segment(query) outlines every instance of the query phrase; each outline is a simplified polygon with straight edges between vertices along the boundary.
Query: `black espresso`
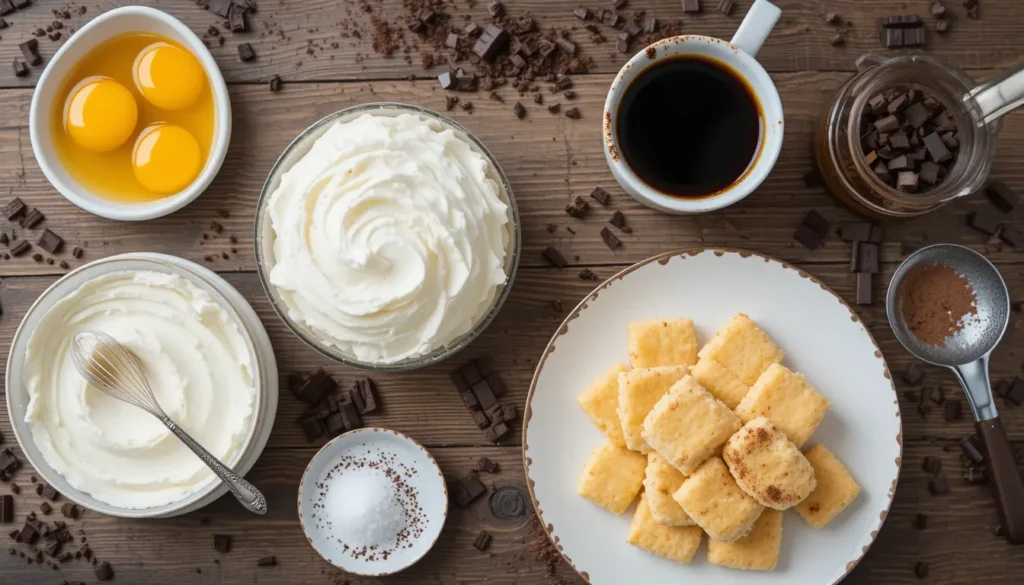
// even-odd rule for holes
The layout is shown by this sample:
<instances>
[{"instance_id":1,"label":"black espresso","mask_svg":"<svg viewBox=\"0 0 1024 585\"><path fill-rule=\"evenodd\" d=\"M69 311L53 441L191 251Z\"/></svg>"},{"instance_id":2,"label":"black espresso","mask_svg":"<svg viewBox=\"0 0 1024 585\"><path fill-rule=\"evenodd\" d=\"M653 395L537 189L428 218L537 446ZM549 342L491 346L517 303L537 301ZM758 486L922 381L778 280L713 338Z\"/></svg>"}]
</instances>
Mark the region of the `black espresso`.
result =
<instances>
[{"instance_id":1,"label":"black espresso","mask_svg":"<svg viewBox=\"0 0 1024 585\"><path fill-rule=\"evenodd\" d=\"M761 141L762 125L759 103L745 81L724 65L705 58L684 55L646 68L627 88L617 113L617 131L620 150L631 169L647 184L664 193L680 197L696 198L712 195L726 188L740 178L755 158Z\"/></svg>"}]
</instances>

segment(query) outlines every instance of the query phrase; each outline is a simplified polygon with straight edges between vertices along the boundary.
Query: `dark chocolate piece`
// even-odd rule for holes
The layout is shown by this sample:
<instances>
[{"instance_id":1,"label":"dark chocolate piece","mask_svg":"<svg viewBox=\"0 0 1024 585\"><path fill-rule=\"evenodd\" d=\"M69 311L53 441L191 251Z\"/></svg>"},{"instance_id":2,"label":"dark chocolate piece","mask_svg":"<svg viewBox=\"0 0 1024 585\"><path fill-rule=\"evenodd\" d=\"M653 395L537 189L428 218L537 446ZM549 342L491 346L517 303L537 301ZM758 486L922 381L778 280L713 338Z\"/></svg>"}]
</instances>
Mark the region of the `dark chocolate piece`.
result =
<instances>
[{"instance_id":1,"label":"dark chocolate piece","mask_svg":"<svg viewBox=\"0 0 1024 585\"><path fill-rule=\"evenodd\" d=\"M325 418L322 422L326 428L327 435L333 436L337 435L346 430L344 419L340 413L335 413Z\"/></svg>"},{"instance_id":2,"label":"dark chocolate piece","mask_svg":"<svg viewBox=\"0 0 1024 585\"><path fill-rule=\"evenodd\" d=\"M823 216L815 210L810 210L804 217L802 224L810 228L823 239L827 236L831 228L831 223Z\"/></svg>"},{"instance_id":3,"label":"dark chocolate piece","mask_svg":"<svg viewBox=\"0 0 1024 585\"><path fill-rule=\"evenodd\" d=\"M212 13L223 18L227 18L233 5L232 0L209 0L207 6L207 10Z\"/></svg>"},{"instance_id":4,"label":"dark chocolate piece","mask_svg":"<svg viewBox=\"0 0 1024 585\"><path fill-rule=\"evenodd\" d=\"M240 33L247 32L249 28L248 22L246 14L246 9L235 4L233 4L229 10L228 19L229 29L234 33Z\"/></svg>"},{"instance_id":5,"label":"dark chocolate piece","mask_svg":"<svg viewBox=\"0 0 1024 585\"><path fill-rule=\"evenodd\" d=\"M40 484L42 487L40 495L41 495L51 501L56 501L60 496L56 489L48 484Z\"/></svg>"},{"instance_id":6,"label":"dark chocolate piece","mask_svg":"<svg viewBox=\"0 0 1024 585\"><path fill-rule=\"evenodd\" d=\"M992 204L1002 212L1007 213L1013 211L1016 198L1015 194L1004 182L995 180L988 183L985 188L985 192L986 196Z\"/></svg>"},{"instance_id":7,"label":"dark chocolate piece","mask_svg":"<svg viewBox=\"0 0 1024 585\"><path fill-rule=\"evenodd\" d=\"M917 530L925 530L927 527L927 516L919 513L916 516L914 524Z\"/></svg>"},{"instance_id":8,"label":"dark chocolate piece","mask_svg":"<svg viewBox=\"0 0 1024 585\"><path fill-rule=\"evenodd\" d=\"M471 22L465 26L464 31L465 35L470 36L474 36L482 32L482 28L475 23Z\"/></svg>"},{"instance_id":9,"label":"dark chocolate piece","mask_svg":"<svg viewBox=\"0 0 1024 585\"><path fill-rule=\"evenodd\" d=\"M339 413L342 418L346 430L352 430L360 428L363 426L359 413L354 404L350 402L345 402L341 407Z\"/></svg>"},{"instance_id":10,"label":"dark chocolate piece","mask_svg":"<svg viewBox=\"0 0 1024 585\"><path fill-rule=\"evenodd\" d=\"M316 369L309 377L296 393L296 397L309 405L316 405L323 397L327 393L332 392L337 388L337 384L331 375L321 367Z\"/></svg>"},{"instance_id":11,"label":"dark chocolate piece","mask_svg":"<svg viewBox=\"0 0 1024 585\"><path fill-rule=\"evenodd\" d=\"M583 6L579 6L572 12L579 20L588 21L593 18L593 13L591 9Z\"/></svg>"},{"instance_id":12,"label":"dark chocolate piece","mask_svg":"<svg viewBox=\"0 0 1024 585\"><path fill-rule=\"evenodd\" d=\"M28 208L20 198L15 197L4 206L2 212L8 221L12 221L17 219L23 215Z\"/></svg>"},{"instance_id":13,"label":"dark chocolate piece","mask_svg":"<svg viewBox=\"0 0 1024 585\"><path fill-rule=\"evenodd\" d=\"M55 254L59 253L63 246L64 242L61 237L49 229L45 229L36 244L45 251L51 254Z\"/></svg>"},{"instance_id":14,"label":"dark chocolate piece","mask_svg":"<svg viewBox=\"0 0 1024 585\"><path fill-rule=\"evenodd\" d=\"M471 415L478 427L478 428L483 429L487 428L491 424L485 412L481 410L477 409L471 411Z\"/></svg>"},{"instance_id":15,"label":"dark chocolate piece","mask_svg":"<svg viewBox=\"0 0 1024 585\"><path fill-rule=\"evenodd\" d=\"M49 515L52 511L53 509L51 505L47 502L42 502L40 505L40 511L45 515Z\"/></svg>"},{"instance_id":16,"label":"dark chocolate piece","mask_svg":"<svg viewBox=\"0 0 1024 585\"><path fill-rule=\"evenodd\" d=\"M565 116L571 119L580 119L581 115L580 110L574 106L569 108L565 112Z\"/></svg>"},{"instance_id":17,"label":"dark chocolate piece","mask_svg":"<svg viewBox=\"0 0 1024 585\"><path fill-rule=\"evenodd\" d=\"M514 106L513 105L513 110L517 118L521 119L525 118L527 113L525 108L520 102L516 102Z\"/></svg>"},{"instance_id":18,"label":"dark chocolate piece","mask_svg":"<svg viewBox=\"0 0 1024 585\"><path fill-rule=\"evenodd\" d=\"M874 122L875 129L879 132L892 132L900 128L900 123L898 118L894 115L889 115Z\"/></svg>"},{"instance_id":19,"label":"dark chocolate piece","mask_svg":"<svg viewBox=\"0 0 1024 585\"><path fill-rule=\"evenodd\" d=\"M238 45L237 50L241 61L246 62L256 59L256 54L251 44L246 42Z\"/></svg>"},{"instance_id":20,"label":"dark chocolate piece","mask_svg":"<svg viewBox=\"0 0 1024 585\"><path fill-rule=\"evenodd\" d=\"M951 421L960 419L962 415L962 402L958 399L951 399L945 402L945 418L947 421Z\"/></svg>"},{"instance_id":21,"label":"dark chocolate piece","mask_svg":"<svg viewBox=\"0 0 1024 585\"><path fill-rule=\"evenodd\" d=\"M20 530L16 541L25 544L33 545L40 539L40 534L35 525L33 525L31 521L27 520Z\"/></svg>"},{"instance_id":22,"label":"dark chocolate piece","mask_svg":"<svg viewBox=\"0 0 1024 585\"><path fill-rule=\"evenodd\" d=\"M1 496L0 497L0 523L10 523L14 521L14 499L12 495L6 494Z\"/></svg>"},{"instance_id":23,"label":"dark chocolate piece","mask_svg":"<svg viewBox=\"0 0 1024 585\"><path fill-rule=\"evenodd\" d=\"M498 463L486 457L481 457L478 461L476 467L477 471L492 473L496 473L500 471L500 467Z\"/></svg>"},{"instance_id":24,"label":"dark chocolate piece","mask_svg":"<svg viewBox=\"0 0 1024 585\"><path fill-rule=\"evenodd\" d=\"M104 561L94 568L94 574L99 581L107 581L114 578L114 572L109 562Z\"/></svg>"},{"instance_id":25,"label":"dark chocolate piece","mask_svg":"<svg viewBox=\"0 0 1024 585\"><path fill-rule=\"evenodd\" d=\"M29 229L33 229L45 220L45 216L36 208L34 208L21 219L20 224L21 226Z\"/></svg>"},{"instance_id":26,"label":"dark chocolate piece","mask_svg":"<svg viewBox=\"0 0 1024 585\"><path fill-rule=\"evenodd\" d=\"M699 0L682 0L682 8L684 13L699 13L701 9Z\"/></svg>"},{"instance_id":27,"label":"dark chocolate piece","mask_svg":"<svg viewBox=\"0 0 1024 585\"><path fill-rule=\"evenodd\" d=\"M590 197L599 203L603 206L607 205L611 197L609 193L601 187L595 187L590 194Z\"/></svg>"},{"instance_id":28,"label":"dark chocolate piece","mask_svg":"<svg viewBox=\"0 0 1024 585\"><path fill-rule=\"evenodd\" d=\"M926 29L923 27L905 29L903 32L903 47L918 47L926 44Z\"/></svg>"},{"instance_id":29,"label":"dark chocolate piece","mask_svg":"<svg viewBox=\"0 0 1024 585\"><path fill-rule=\"evenodd\" d=\"M481 409L486 411L498 403L497 397L495 395L488 382L484 380L473 385L472 390L473 393L476 397Z\"/></svg>"},{"instance_id":30,"label":"dark chocolate piece","mask_svg":"<svg viewBox=\"0 0 1024 585\"><path fill-rule=\"evenodd\" d=\"M214 548L218 553L225 554L230 552L232 543L232 538L230 535L216 534L214 536Z\"/></svg>"},{"instance_id":31,"label":"dark chocolate piece","mask_svg":"<svg viewBox=\"0 0 1024 585\"><path fill-rule=\"evenodd\" d=\"M987 234L992 235L997 232L1002 222L1002 218L994 212L987 210L980 210L971 213L968 220L968 224L972 227Z\"/></svg>"},{"instance_id":32,"label":"dark chocolate piece","mask_svg":"<svg viewBox=\"0 0 1024 585\"><path fill-rule=\"evenodd\" d=\"M488 24L478 39L473 49L473 53L478 57L487 61L493 60L501 50L502 50L508 45L510 38L509 32L493 24Z\"/></svg>"},{"instance_id":33,"label":"dark chocolate piece","mask_svg":"<svg viewBox=\"0 0 1024 585\"><path fill-rule=\"evenodd\" d=\"M486 416L492 425L494 425L506 422L502 405L500 403L496 403L485 411Z\"/></svg>"},{"instance_id":34,"label":"dark chocolate piece","mask_svg":"<svg viewBox=\"0 0 1024 585\"><path fill-rule=\"evenodd\" d=\"M935 28L938 33L945 33L949 28L949 19L941 19L936 22Z\"/></svg>"},{"instance_id":35,"label":"dark chocolate piece","mask_svg":"<svg viewBox=\"0 0 1024 585\"><path fill-rule=\"evenodd\" d=\"M554 41L557 46L569 56L575 56L577 49L577 45L569 39L564 37L559 36Z\"/></svg>"},{"instance_id":36,"label":"dark chocolate piece","mask_svg":"<svg viewBox=\"0 0 1024 585\"><path fill-rule=\"evenodd\" d=\"M932 402L936 404L942 404L945 400L944 394L941 386L931 386L928 392L928 397Z\"/></svg>"},{"instance_id":37,"label":"dark chocolate piece","mask_svg":"<svg viewBox=\"0 0 1024 585\"><path fill-rule=\"evenodd\" d=\"M15 58L12 62L12 66L13 72L16 77L26 77L29 73L29 69L25 61Z\"/></svg>"},{"instance_id":38,"label":"dark chocolate piece","mask_svg":"<svg viewBox=\"0 0 1024 585\"><path fill-rule=\"evenodd\" d=\"M493 537L486 531L481 531L474 540L473 545L476 549L482 552L486 551L490 544Z\"/></svg>"},{"instance_id":39,"label":"dark chocolate piece","mask_svg":"<svg viewBox=\"0 0 1024 585\"><path fill-rule=\"evenodd\" d=\"M941 459L931 456L926 456L923 461L922 468L924 471L933 475L938 474L941 470Z\"/></svg>"},{"instance_id":40,"label":"dark chocolate piece","mask_svg":"<svg viewBox=\"0 0 1024 585\"><path fill-rule=\"evenodd\" d=\"M278 75L273 75L270 79L268 84L270 92L275 93L281 89L282 85L282 78Z\"/></svg>"},{"instance_id":41,"label":"dark chocolate piece","mask_svg":"<svg viewBox=\"0 0 1024 585\"><path fill-rule=\"evenodd\" d=\"M464 508L486 493L487 489L475 473L471 473L457 481L453 487L453 497L457 506Z\"/></svg>"},{"instance_id":42,"label":"dark chocolate piece","mask_svg":"<svg viewBox=\"0 0 1024 585\"><path fill-rule=\"evenodd\" d=\"M610 224L619 229L622 230L627 227L627 221L625 215L620 211L615 211L609 221Z\"/></svg>"},{"instance_id":43,"label":"dark chocolate piece","mask_svg":"<svg viewBox=\"0 0 1024 585\"><path fill-rule=\"evenodd\" d=\"M904 31L901 29L884 29L883 39L886 48L898 48L904 46Z\"/></svg>"},{"instance_id":44,"label":"dark chocolate piece","mask_svg":"<svg viewBox=\"0 0 1024 585\"><path fill-rule=\"evenodd\" d=\"M457 96L445 96L446 111L450 111L454 109L455 105L458 103L459 99Z\"/></svg>"},{"instance_id":45,"label":"dark chocolate piece","mask_svg":"<svg viewBox=\"0 0 1024 585\"><path fill-rule=\"evenodd\" d=\"M600 233L602 239L607 247L611 250L615 250L621 246L621 240L606 227L603 227Z\"/></svg>"},{"instance_id":46,"label":"dark chocolate piece","mask_svg":"<svg viewBox=\"0 0 1024 585\"><path fill-rule=\"evenodd\" d=\"M485 378L493 394L497 397L501 397L507 394L507 387L498 373L492 373Z\"/></svg>"},{"instance_id":47,"label":"dark chocolate piece","mask_svg":"<svg viewBox=\"0 0 1024 585\"><path fill-rule=\"evenodd\" d=\"M19 44L19 47L28 65L37 66L42 63L42 57L39 53L38 40L35 38L31 38Z\"/></svg>"},{"instance_id":48,"label":"dark chocolate piece","mask_svg":"<svg viewBox=\"0 0 1024 585\"><path fill-rule=\"evenodd\" d=\"M952 154L943 141L940 135L936 132L925 135L922 139L923 144L928 151L929 155L934 162L941 163L951 160Z\"/></svg>"},{"instance_id":49,"label":"dark chocolate piece","mask_svg":"<svg viewBox=\"0 0 1024 585\"><path fill-rule=\"evenodd\" d=\"M982 451L982 447L979 438L975 435L963 438L960 444L964 457L970 461L976 464L984 463L985 459Z\"/></svg>"},{"instance_id":50,"label":"dark chocolate piece","mask_svg":"<svg viewBox=\"0 0 1024 585\"><path fill-rule=\"evenodd\" d=\"M77 259L78 259L82 258L84 254L84 250L80 247L78 246L74 246L72 250L72 255Z\"/></svg>"},{"instance_id":51,"label":"dark chocolate piece","mask_svg":"<svg viewBox=\"0 0 1024 585\"><path fill-rule=\"evenodd\" d=\"M735 7L735 0L720 0L717 7L718 11L727 16L731 16Z\"/></svg>"},{"instance_id":52,"label":"dark chocolate piece","mask_svg":"<svg viewBox=\"0 0 1024 585\"><path fill-rule=\"evenodd\" d=\"M351 400L356 406L360 414L366 414L374 412L378 409L378 394L375 383L369 377L356 380L353 385L350 391Z\"/></svg>"},{"instance_id":53,"label":"dark chocolate piece","mask_svg":"<svg viewBox=\"0 0 1024 585\"><path fill-rule=\"evenodd\" d=\"M518 411L517 407L513 404L504 404L502 407L503 413L503 417L506 422L512 422L516 420L518 416Z\"/></svg>"},{"instance_id":54,"label":"dark chocolate piece","mask_svg":"<svg viewBox=\"0 0 1024 585\"><path fill-rule=\"evenodd\" d=\"M919 176L920 180L930 185L934 185L938 183L941 177L942 171L941 167L932 161L924 161L921 165Z\"/></svg>"},{"instance_id":55,"label":"dark chocolate piece","mask_svg":"<svg viewBox=\"0 0 1024 585\"><path fill-rule=\"evenodd\" d=\"M498 423L500 424L493 425L484 430L484 434L485 438L493 443L496 443L509 434L510 430L508 426L504 423Z\"/></svg>"},{"instance_id":56,"label":"dark chocolate piece","mask_svg":"<svg viewBox=\"0 0 1024 585\"><path fill-rule=\"evenodd\" d=\"M807 225L801 224L794 233L794 238L810 250L815 250L821 247L823 243L823 239L821 235Z\"/></svg>"},{"instance_id":57,"label":"dark chocolate piece","mask_svg":"<svg viewBox=\"0 0 1024 585\"><path fill-rule=\"evenodd\" d=\"M557 102L553 102L555 103L548 104L547 108L549 112L549 113L556 114L560 111L560 103Z\"/></svg>"},{"instance_id":58,"label":"dark chocolate piece","mask_svg":"<svg viewBox=\"0 0 1024 585\"><path fill-rule=\"evenodd\" d=\"M918 362L914 362L904 371L903 376L904 381L911 385L917 385L922 381L925 375L925 369L923 365Z\"/></svg>"},{"instance_id":59,"label":"dark chocolate piece","mask_svg":"<svg viewBox=\"0 0 1024 585\"><path fill-rule=\"evenodd\" d=\"M579 196L576 196L572 202L566 205L565 210L566 213L571 216L578 219L582 219L589 208L589 205L586 200Z\"/></svg>"},{"instance_id":60,"label":"dark chocolate piece","mask_svg":"<svg viewBox=\"0 0 1024 585\"><path fill-rule=\"evenodd\" d=\"M557 268L562 268L567 267L568 263L558 250L551 246L547 246L542 252L542 256L548 263Z\"/></svg>"},{"instance_id":61,"label":"dark chocolate piece","mask_svg":"<svg viewBox=\"0 0 1024 585\"><path fill-rule=\"evenodd\" d=\"M869 305L873 304L873 274L862 272L856 274L856 303L859 305Z\"/></svg>"},{"instance_id":62,"label":"dark chocolate piece","mask_svg":"<svg viewBox=\"0 0 1024 585\"><path fill-rule=\"evenodd\" d=\"M503 3L499 0L490 0L487 7L488 12L492 18L496 18L502 16L505 12Z\"/></svg>"},{"instance_id":63,"label":"dark chocolate piece","mask_svg":"<svg viewBox=\"0 0 1024 585\"><path fill-rule=\"evenodd\" d=\"M323 437L326 432L326 428L322 419L311 415L300 420L300 425L305 437L308 442Z\"/></svg>"},{"instance_id":64,"label":"dark chocolate piece","mask_svg":"<svg viewBox=\"0 0 1024 585\"><path fill-rule=\"evenodd\" d=\"M1000 237L1004 242L1013 247L1019 247L1024 245L1024 232L1012 227L1004 227L1000 233Z\"/></svg>"},{"instance_id":65,"label":"dark chocolate piece","mask_svg":"<svg viewBox=\"0 0 1024 585\"><path fill-rule=\"evenodd\" d=\"M1007 403L1016 406L1021 406L1024 402L1024 381L1018 376L1013 382L1011 386L1006 390L1005 397Z\"/></svg>"},{"instance_id":66,"label":"dark chocolate piece","mask_svg":"<svg viewBox=\"0 0 1024 585\"><path fill-rule=\"evenodd\" d=\"M919 185L919 177L918 173L911 171L904 171L897 174L897 188L903 192L912 193L917 192Z\"/></svg>"},{"instance_id":67,"label":"dark chocolate piece","mask_svg":"<svg viewBox=\"0 0 1024 585\"><path fill-rule=\"evenodd\" d=\"M913 169L913 164L907 155L898 155L887 163L887 166L890 171L905 171Z\"/></svg>"},{"instance_id":68,"label":"dark chocolate piece","mask_svg":"<svg viewBox=\"0 0 1024 585\"><path fill-rule=\"evenodd\" d=\"M857 222L855 223L845 224L840 227L839 232L840 238L846 241L852 242L867 241L871 238L872 224L865 222Z\"/></svg>"},{"instance_id":69,"label":"dark chocolate piece","mask_svg":"<svg viewBox=\"0 0 1024 585\"><path fill-rule=\"evenodd\" d=\"M268 556L260 557L257 561L257 566L261 567L276 566L276 557L272 555Z\"/></svg>"}]
</instances>

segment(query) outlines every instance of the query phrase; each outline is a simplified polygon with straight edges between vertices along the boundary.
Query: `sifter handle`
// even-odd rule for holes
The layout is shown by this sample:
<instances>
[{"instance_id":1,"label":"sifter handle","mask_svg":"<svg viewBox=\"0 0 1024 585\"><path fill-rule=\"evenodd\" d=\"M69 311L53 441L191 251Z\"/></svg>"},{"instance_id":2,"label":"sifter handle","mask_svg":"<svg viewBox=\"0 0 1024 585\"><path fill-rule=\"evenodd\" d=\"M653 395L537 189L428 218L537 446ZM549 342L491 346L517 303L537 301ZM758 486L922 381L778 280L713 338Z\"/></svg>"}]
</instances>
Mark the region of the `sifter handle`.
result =
<instances>
[{"instance_id":1,"label":"sifter handle","mask_svg":"<svg viewBox=\"0 0 1024 585\"><path fill-rule=\"evenodd\" d=\"M1016 466L1014 454L1000 419L996 418L976 422L976 429L985 449L987 466L998 516L1008 542L1018 545L1024 544L1024 482Z\"/></svg>"}]
</instances>

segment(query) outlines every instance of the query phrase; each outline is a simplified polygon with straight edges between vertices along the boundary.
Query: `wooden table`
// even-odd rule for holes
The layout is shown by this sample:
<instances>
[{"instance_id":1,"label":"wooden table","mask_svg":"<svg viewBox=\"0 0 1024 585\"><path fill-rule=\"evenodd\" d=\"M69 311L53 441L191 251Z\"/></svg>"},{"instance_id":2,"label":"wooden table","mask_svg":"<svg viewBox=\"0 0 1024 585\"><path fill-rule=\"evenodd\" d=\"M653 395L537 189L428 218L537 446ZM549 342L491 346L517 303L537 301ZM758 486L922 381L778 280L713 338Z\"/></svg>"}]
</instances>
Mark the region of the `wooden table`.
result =
<instances>
[{"instance_id":1,"label":"wooden table","mask_svg":"<svg viewBox=\"0 0 1024 585\"><path fill-rule=\"evenodd\" d=\"M637 261L666 250L698 246L736 246L774 255L808 270L853 303L848 245L835 237L815 252L794 243L793 232L807 210L817 209L836 224L855 218L820 189L806 187L801 176L813 167L809 152L812 129L827 98L851 73L856 56L879 49L874 21L902 8L888 0L778 1L785 14L759 56L778 86L786 111L786 146L771 176L753 196L728 210L695 217L670 217L640 206L621 191L605 166L598 127L606 88L625 59L610 43L594 46L580 30L573 37L598 64L591 73L575 77L581 121L550 114L529 102L528 118L517 121L509 98L503 105L477 94L474 112L451 112L491 148L511 180L522 216L523 254L513 293L499 317L463 357L492 355L511 388L509 400L524 404L536 359L563 317L552 301L571 307L594 286L577 275L588 267L602 279ZM8 65L32 30L53 21L50 9L65 6L57 0L36 0L31 8L6 17L12 26L0 33L0 191L42 209L50 225L72 244L88 245L84 259L67 258L72 266L130 250L171 253L203 264L205 256L230 253L209 263L243 293L263 320L273 342L282 375L323 365L347 381L358 373L329 364L290 333L272 311L258 281L253 250L253 215L263 180L282 148L311 122L338 109L369 101L399 101L443 110L444 98L432 71L423 71L417 55L387 59L374 54L370 38L342 34L342 18L369 19L356 3L327 0L261 0L253 34L233 35L212 50L230 86L234 119L232 144L220 174L204 196L176 215L139 224L104 221L73 206L51 188L33 159L27 128L29 104L39 68L26 78L15 78ZM119 583L342 583L346 577L319 558L302 536L294 506L299 475L320 444L307 443L294 421L303 407L283 391L276 424L265 452L248 477L269 497L270 513L262 520L248 515L228 497L199 512L169 520L125 521L89 513L73 524L85 530L95 554L114 565ZM1007 584L1024 573L1024 555L991 533L996 520L988 489L962 483L957 442L973 430L969 419L948 423L937 413L923 419L901 392L909 388L898 376L912 361L889 331L882 302L858 311L881 345L897 383L904 414L904 469L889 518L875 545L846 583ZM453 509L437 547L413 569L387 580L348 578L348 583L578 583L569 566L537 558L545 538L530 514L508 524L495 521L484 498L467 509ZM524 486L519 430L501 446L487 445L447 380L450 363L413 373L377 376L386 408L368 422L407 433L429 447L449 476L468 472L481 455L496 459L504 469L487 484ZM1024 19L1015 0L982 0L982 21L968 20L959 2L947 2L954 17L951 33L932 36L928 50L983 80L1019 63ZM987 237L966 227L966 215L989 204L979 196L913 221L887 224L883 254L885 282L907 250L929 242L950 241L981 250L1001 268L1015 299L1024 294L1024 255L1011 248L986 245ZM25 310L63 271L27 257L0 262L0 353L5 354ZM1024 113L1005 118L994 174L1024 193ZM56 583L63 579L95 581L84 563L67 563L57 572L1 554L0 581L7 583ZM685 18L684 32L730 38L749 3L743 0L731 19L714 10L714 0L705 0L705 14ZM544 26L574 26L573 2L509 0L511 13L532 12ZM1024 346L1021 318L1017 315L992 363L994 378L1018 375ZM575 195L586 195L598 184L613 194L612 204L583 221L569 218L562 209ZM150 0L201 33L219 20L187 0ZM611 210L623 210L634 229L619 250L609 251L598 234ZM921 463L925 456L940 457L953 487L950 495L930 497ZM682 18L678 0L631 0L629 10L645 9L662 20ZM829 46L832 31L820 16L828 9L854 22L845 47ZM1010 438L1024 448L1024 409L1001 408ZM573 266L560 271L546 266L539 253L548 244L560 248ZM926 384L941 385L949 397L960 392L950 373L928 367ZM403 14L400 0L372 0L371 12L392 18ZM457 0L459 12L483 23L487 3ZM116 3L87 3L87 12L67 22L75 27ZM213 551L213 534L234 535L234 549L227 555ZM482 528L495 535L489 551L478 552L471 543ZM259 59L241 64L235 45L252 41ZM18 520L40 503L35 493L18 498ZM285 80L280 93L269 93L266 81L275 73ZM913 575L918 560L930 564L930 576L924 582ZM0 432L13 444L10 420L0 413ZM929 2L919 0L903 9L926 16ZM256 567L257 557L276 554L277 567ZM214 220L224 226L217 238L203 239ZM918 513L929 516L925 531L913 528ZM23 469L14 480L28 486L31 469ZM52 55L57 43L42 41L43 55Z\"/></svg>"}]
</instances>

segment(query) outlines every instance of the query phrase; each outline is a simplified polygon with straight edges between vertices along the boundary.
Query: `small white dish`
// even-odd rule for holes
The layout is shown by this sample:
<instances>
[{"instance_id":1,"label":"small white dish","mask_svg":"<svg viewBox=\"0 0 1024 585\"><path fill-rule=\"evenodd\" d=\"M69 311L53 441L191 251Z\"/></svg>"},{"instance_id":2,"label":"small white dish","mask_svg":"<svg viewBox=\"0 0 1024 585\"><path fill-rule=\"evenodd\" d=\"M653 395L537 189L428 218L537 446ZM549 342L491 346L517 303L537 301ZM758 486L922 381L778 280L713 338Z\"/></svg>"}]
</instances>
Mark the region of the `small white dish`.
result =
<instances>
[{"instance_id":1,"label":"small white dish","mask_svg":"<svg viewBox=\"0 0 1024 585\"><path fill-rule=\"evenodd\" d=\"M320 556L336 567L350 573L366 576L384 576L402 571L420 560L436 543L447 517L449 500L444 477L435 460L423 446L404 434L381 428L363 428L343 434L325 444L309 463L300 481L298 500L299 519L307 539ZM417 535L407 541L410 546L402 546L387 554L379 554L384 547L368 555L355 555L345 550L333 527L329 511L320 504L347 469L335 469L344 461L379 461L382 456L389 461L388 467L400 471L409 489L415 492L415 500L419 506L420 523Z\"/></svg>"},{"instance_id":2,"label":"small white dish","mask_svg":"<svg viewBox=\"0 0 1024 585\"><path fill-rule=\"evenodd\" d=\"M841 298L814 277L784 262L743 250L698 249L670 252L638 263L601 284L572 311L550 341L537 366L524 413L523 443L530 494L542 525L569 563L593 585L692 583L706 585L753 583L768 585L826 585L840 582L866 553L885 521L896 487L902 456L902 423L895 389L882 353L861 320ZM784 365L804 374L831 403L831 409L807 445L822 443L838 457L862 488L858 498L822 530L813 529L794 511L785 512L780 558L775 572L742 572L707 563L704 544L690 565L677 564L626 543L632 510L616 517L577 495L576 487L582 467L593 449L608 442L575 401L591 382L616 362L628 363L627 326L632 321L667 316L684 316L694 320L702 344L741 310L761 325L786 353Z\"/></svg>"},{"instance_id":3,"label":"small white dish","mask_svg":"<svg viewBox=\"0 0 1024 585\"><path fill-rule=\"evenodd\" d=\"M232 119L228 90L218 67L209 51L189 28L176 18L156 9L140 6L130 6L111 10L94 19L75 33L53 56L39 79L30 106L29 129L34 156L47 179L58 192L78 207L104 218L125 221L140 221L165 216L180 209L194 200L210 185L224 161L230 140ZM98 196L74 179L66 170L57 155L51 140L51 114L58 91L65 78L83 56L100 44L113 37L127 32L150 32L175 40L194 54L206 72L214 98L214 137L205 165L193 183L179 193L148 203L130 204L111 201Z\"/></svg>"},{"instance_id":4,"label":"small white dish","mask_svg":"<svg viewBox=\"0 0 1024 585\"><path fill-rule=\"evenodd\" d=\"M56 303L90 280L113 272L143 270L179 275L210 294L234 315L247 337L258 370L254 414L237 460L223 462L242 477L251 469L261 454L268 440L276 417L278 401L278 371L273 347L259 317L242 295L224 279L205 267L177 257L154 253L129 253L97 260L68 273L44 291L26 313L13 338L5 372L6 404L8 417L21 450L40 478L53 487L67 499L86 508L106 515L129 518L166 518L197 510L211 503L228 492L227 486L218 479L180 501L157 507L137 509L120 508L97 500L89 494L72 487L67 480L50 466L34 441L32 432L25 420L29 399L24 377L24 360L30 337L40 319Z\"/></svg>"}]
</instances>

